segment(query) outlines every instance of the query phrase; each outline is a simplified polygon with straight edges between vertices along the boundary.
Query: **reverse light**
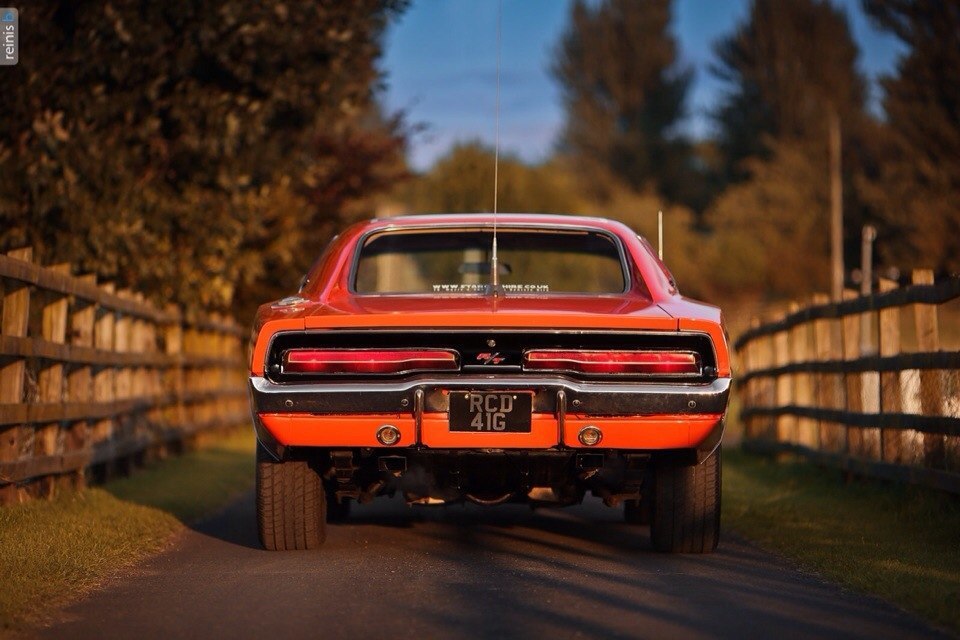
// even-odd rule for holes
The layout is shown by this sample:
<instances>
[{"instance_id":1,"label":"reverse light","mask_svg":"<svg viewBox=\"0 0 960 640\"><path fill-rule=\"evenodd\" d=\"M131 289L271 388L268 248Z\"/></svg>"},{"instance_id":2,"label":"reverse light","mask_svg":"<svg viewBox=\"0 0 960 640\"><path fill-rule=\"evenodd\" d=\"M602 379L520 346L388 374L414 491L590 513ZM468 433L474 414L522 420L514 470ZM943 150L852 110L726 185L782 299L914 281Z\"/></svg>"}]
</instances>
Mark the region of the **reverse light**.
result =
<instances>
[{"instance_id":1,"label":"reverse light","mask_svg":"<svg viewBox=\"0 0 960 640\"><path fill-rule=\"evenodd\" d=\"M384 446L391 446L396 444L399 442L401 435L400 431L393 425L383 425L377 430L376 435L377 440Z\"/></svg>"},{"instance_id":2,"label":"reverse light","mask_svg":"<svg viewBox=\"0 0 960 640\"><path fill-rule=\"evenodd\" d=\"M456 370L458 367L456 351L439 349L370 350L354 349L290 349L283 354L283 373L347 374L395 374L418 370Z\"/></svg>"},{"instance_id":3,"label":"reverse light","mask_svg":"<svg viewBox=\"0 0 960 640\"><path fill-rule=\"evenodd\" d=\"M523 362L524 370L543 370L566 371L588 374L635 374L666 375L701 374L701 364L699 355L690 351L638 351L616 350L549 350L531 350L524 353Z\"/></svg>"},{"instance_id":4,"label":"reverse light","mask_svg":"<svg viewBox=\"0 0 960 640\"><path fill-rule=\"evenodd\" d=\"M578 438L581 443L586 446L594 446L600 443L602 439L602 432L596 426L589 425L580 430L578 434Z\"/></svg>"}]
</instances>

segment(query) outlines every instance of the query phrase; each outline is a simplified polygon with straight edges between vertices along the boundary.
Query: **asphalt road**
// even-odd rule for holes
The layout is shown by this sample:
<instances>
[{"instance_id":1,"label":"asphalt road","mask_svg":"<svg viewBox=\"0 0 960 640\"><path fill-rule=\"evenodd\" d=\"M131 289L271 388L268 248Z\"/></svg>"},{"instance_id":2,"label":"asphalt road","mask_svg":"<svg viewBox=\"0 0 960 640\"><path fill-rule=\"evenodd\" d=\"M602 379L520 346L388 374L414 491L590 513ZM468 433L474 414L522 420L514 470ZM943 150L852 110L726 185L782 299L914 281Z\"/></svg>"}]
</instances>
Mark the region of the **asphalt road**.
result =
<instances>
[{"instance_id":1,"label":"asphalt road","mask_svg":"<svg viewBox=\"0 0 960 640\"><path fill-rule=\"evenodd\" d=\"M37 633L42 638L110 639L197 638L555 638L871 638L945 637L921 622L875 599L841 590L743 542L726 537L715 556L664 556L650 550L647 529L622 524L620 513L593 499L578 508L532 511L522 506L408 508L399 500L382 500L355 509L349 523L330 527L326 545L320 552L276 553L261 551L256 541L252 494L248 494L224 511L181 536L174 547L65 611L62 621Z\"/></svg>"}]
</instances>

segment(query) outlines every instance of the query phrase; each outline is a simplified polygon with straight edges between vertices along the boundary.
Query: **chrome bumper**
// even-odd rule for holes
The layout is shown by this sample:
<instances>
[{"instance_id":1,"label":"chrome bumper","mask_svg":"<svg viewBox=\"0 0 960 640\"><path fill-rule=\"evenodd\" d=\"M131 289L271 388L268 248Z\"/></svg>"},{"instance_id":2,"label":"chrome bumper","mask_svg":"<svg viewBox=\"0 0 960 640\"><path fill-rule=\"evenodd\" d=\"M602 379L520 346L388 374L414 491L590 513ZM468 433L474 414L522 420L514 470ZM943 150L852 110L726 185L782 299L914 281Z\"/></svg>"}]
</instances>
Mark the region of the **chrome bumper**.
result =
<instances>
[{"instance_id":1,"label":"chrome bumper","mask_svg":"<svg viewBox=\"0 0 960 640\"><path fill-rule=\"evenodd\" d=\"M261 426L258 414L411 414L416 421L419 441L419 426L424 413L449 411L449 392L455 390L534 390L533 411L557 415L561 438L567 413L594 416L688 415L718 414L725 416L731 382L730 378L719 378L707 383L644 383L580 382L560 377L481 376L444 379L421 377L391 382L282 384L272 382L262 377L251 377L249 386L254 422L260 442L278 458L283 457L282 449ZM714 430L696 449L696 458L702 461L716 449L722 437L725 420L721 419Z\"/></svg>"},{"instance_id":2,"label":"chrome bumper","mask_svg":"<svg viewBox=\"0 0 960 640\"><path fill-rule=\"evenodd\" d=\"M466 376L449 379L427 378L423 377L390 382L278 384L261 377L251 377L250 382L251 399L255 411L261 413L355 414L360 413L408 413L418 409L423 412L445 412L449 410L449 390L534 390L533 412L558 413L565 398L566 410L576 414L606 416L646 415L723 414L726 409L731 381L727 378L719 378L707 383L635 383L579 382L560 377Z\"/></svg>"}]
</instances>

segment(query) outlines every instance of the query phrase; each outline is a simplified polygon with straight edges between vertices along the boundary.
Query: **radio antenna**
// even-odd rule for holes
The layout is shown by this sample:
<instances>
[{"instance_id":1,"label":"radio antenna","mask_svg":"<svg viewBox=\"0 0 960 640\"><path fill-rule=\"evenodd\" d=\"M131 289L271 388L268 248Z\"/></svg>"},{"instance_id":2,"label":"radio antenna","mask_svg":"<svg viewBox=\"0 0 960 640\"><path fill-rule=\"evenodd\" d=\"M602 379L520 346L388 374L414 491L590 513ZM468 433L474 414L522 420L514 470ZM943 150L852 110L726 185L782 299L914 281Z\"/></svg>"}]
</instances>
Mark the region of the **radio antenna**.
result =
<instances>
[{"instance_id":1,"label":"radio antenna","mask_svg":"<svg viewBox=\"0 0 960 640\"><path fill-rule=\"evenodd\" d=\"M495 150L494 173L493 216L493 232L490 263L491 279L491 289L494 296L499 295L500 287L497 248L498 183L499 155L500 129L500 82L501 60L501 36L502 0L498 0L497 5L496 34L496 87L495 110Z\"/></svg>"},{"instance_id":2,"label":"radio antenna","mask_svg":"<svg viewBox=\"0 0 960 640\"><path fill-rule=\"evenodd\" d=\"M661 262L663 258L663 214L662 210L658 210L658 255Z\"/></svg>"}]
</instances>

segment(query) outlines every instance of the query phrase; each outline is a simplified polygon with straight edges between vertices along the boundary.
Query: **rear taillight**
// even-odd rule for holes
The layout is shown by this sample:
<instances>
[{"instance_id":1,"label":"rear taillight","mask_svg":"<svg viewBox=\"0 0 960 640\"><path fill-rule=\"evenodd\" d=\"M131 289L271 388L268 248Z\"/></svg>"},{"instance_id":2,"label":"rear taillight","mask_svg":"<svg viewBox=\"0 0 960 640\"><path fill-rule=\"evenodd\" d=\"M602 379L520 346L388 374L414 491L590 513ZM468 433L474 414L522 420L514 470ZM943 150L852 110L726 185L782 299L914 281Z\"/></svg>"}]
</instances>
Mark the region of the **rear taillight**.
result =
<instances>
[{"instance_id":1,"label":"rear taillight","mask_svg":"<svg viewBox=\"0 0 960 640\"><path fill-rule=\"evenodd\" d=\"M447 350L437 349L377 350L345 349L292 349L285 352L283 358L283 372L297 374L309 373L322 374L396 374L419 370L456 370L458 366L456 352Z\"/></svg>"},{"instance_id":2,"label":"rear taillight","mask_svg":"<svg viewBox=\"0 0 960 640\"><path fill-rule=\"evenodd\" d=\"M532 350L524 353L523 368L529 370L543 370L566 371L588 374L633 374L664 375L701 374L701 365L699 354L687 351L559 350Z\"/></svg>"}]
</instances>

